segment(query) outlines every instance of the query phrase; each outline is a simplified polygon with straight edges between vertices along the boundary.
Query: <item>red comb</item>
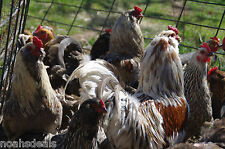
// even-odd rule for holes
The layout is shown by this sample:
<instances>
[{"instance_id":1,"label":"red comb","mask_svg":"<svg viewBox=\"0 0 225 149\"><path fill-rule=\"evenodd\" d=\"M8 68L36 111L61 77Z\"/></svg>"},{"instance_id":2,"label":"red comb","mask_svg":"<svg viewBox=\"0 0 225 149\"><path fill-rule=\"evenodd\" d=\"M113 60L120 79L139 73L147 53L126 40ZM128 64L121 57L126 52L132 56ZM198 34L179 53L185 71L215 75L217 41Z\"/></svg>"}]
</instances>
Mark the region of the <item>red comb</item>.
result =
<instances>
[{"instance_id":1,"label":"red comb","mask_svg":"<svg viewBox=\"0 0 225 149\"><path fill-rule=\"evenodd\" d=\"M107 33L111 33L112 31L112 29L108 28L109 29L105 29L106 34Z\"/></svg>"},{"instance_id":2,"label":"red comb","mask_svg":"<svg viewBox=\"0 0 225 149\"><path fill-rule=\"evenodd\" d=\"M218 69L216 65L215 67L211 68L208 72L208 79L212 78L211 77L210 75L215 71Z\"/></svg>"},{"instance_id":3,"label":"red comb","mask_svg":"<svg viewBox=\"0 0 225 149\"><path fill-rule=\"evenodd\" d=\"M43 45L42 41L35 36L33 38L33 43L38 50L40 50L43 46Z\"/></svg>"},{"instance_id":4,"label":"red comb","mask_svg":"<svg viewBox=\"0 0 225 149\"><path fill-rule=\"evenodd\" d=\"M43 26L41 25L39 25L35 31L36 34L42 27L43 29Z\"/></svg>"},{"instance_id":5,"label":"red comb","mask_svg":"<svg viewBox=\"0 0 225 149\"><path fill-rule=\"evenodd\" d=\"M105 105L102 99L100 101L102 107L105 108Z\"/></svg>"},{"instance_id":6,"label":"red comb","mask_svg":"<svg viewBox=\"0 0 225 149\"><path fill-rule=\"evenodd\" d=\"M219 43L221 41L215 36L210 38L211 39Z\"/></svg>"},{"instance_id":7,"label":"red comb","mask_svg":"<svg viewBox=\"0 0 225 149\"><path fill-rule=\"evenodd\" d=\"M209 52L213 51L211 50L206 42L205 42L201 45L200 46L200 47L205 48L206 48L208 52Z\"/></svg>"},{"instance_id":8,"label":"red comb","mask_svg":"<svg viewBox=\"0 0 225 149\"><path fill-rule=\"evenodd\" d=\"M140 7L136 6L134 6L134 10L139 14L143 11L142 10Z\"/></svg>"},{"instance_id":9,"label":"red comb","mask_svg":"<svg viewBox=\"0 0 225 149\"><path fill-rule=\"evenodd\" d=\"M172 27L170 24L168 27L168 30L172 30L173 31L178 35L179 34L179 30L175 27Z\"/></svg>"}]
</instances>

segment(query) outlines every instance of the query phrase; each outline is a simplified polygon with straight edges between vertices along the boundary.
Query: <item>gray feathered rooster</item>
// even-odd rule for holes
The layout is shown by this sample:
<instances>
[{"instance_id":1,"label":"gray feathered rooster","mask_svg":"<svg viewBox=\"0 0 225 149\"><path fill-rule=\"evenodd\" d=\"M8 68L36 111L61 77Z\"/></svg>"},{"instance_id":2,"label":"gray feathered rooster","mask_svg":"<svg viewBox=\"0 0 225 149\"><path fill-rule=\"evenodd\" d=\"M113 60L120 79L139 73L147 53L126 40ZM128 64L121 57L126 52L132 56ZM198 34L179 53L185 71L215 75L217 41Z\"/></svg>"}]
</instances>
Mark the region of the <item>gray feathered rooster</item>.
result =
<instances>
[{"instance_id":1,"label":"gray feathered rooster","mask_svg":"<svg viewBox=\"0 0 225 149\"><path fill-rule=\"evenodd\" d=\"M81 98L85 99L94 98L100 98L105 102L107 110L108 111L103 121L103 127L107 137L113 148L121 149L124 148L144 149L157 148L162 148L174 144L183 140L184 134L184 124L188 115L188 106L183 91L183 75L181 62L178 55L178 42L179 38L177 30L175 28L171 28L171 30L161 32L158 36L156 36L146 49L146 52L141 65L138 91L135 96L131 96L122 88L113 72L108 69L104 62L100 60L87 62L77 68L73 73L69 80L78 77L81 85Z\"/></svg>"}]
</instances>

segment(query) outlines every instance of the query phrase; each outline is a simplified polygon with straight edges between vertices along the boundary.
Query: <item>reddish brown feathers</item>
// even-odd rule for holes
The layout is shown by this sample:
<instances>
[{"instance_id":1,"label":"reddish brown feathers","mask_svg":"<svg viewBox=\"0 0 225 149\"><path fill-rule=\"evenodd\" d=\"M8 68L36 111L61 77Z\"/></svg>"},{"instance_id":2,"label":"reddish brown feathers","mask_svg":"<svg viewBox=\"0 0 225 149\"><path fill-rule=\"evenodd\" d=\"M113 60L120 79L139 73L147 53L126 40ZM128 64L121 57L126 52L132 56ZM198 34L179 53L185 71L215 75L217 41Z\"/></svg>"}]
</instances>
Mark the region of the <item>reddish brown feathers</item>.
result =
<instances>
[{"instance_id":1,"label":"reddish brown feathers","mask_svg":"<svg viewBox=\"0 0 225 149\"><path fill-rule=\"evenodd\" d=\"M166 106L163 103L159 102L155 102L156 107L162 116L164 121L163 126L167 137L169 137L173 135L173 132L178 132L182 129L184 122L187 117L187 109L185 101L182 97L181 99L180 97L181 105L173 106L170 105Z\"/></svg>"}]
</instances>

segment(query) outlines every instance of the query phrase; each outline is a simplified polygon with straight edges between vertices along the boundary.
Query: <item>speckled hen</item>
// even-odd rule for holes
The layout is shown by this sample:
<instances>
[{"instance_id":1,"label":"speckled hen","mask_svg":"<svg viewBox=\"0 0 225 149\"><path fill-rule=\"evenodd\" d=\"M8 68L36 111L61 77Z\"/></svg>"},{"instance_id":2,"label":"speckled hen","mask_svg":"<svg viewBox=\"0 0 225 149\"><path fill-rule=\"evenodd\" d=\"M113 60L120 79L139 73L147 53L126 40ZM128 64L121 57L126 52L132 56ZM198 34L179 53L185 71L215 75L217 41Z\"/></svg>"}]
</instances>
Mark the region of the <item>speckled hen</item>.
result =
<instances>
[{"instance_id":1,"label":"speckled hen","mask_svg":"<svg viewBox=\"0 0 225 149\"><path fill-rule=\"evenodd\" d=\"M14 75L12 81L12 90L9 99L5 103L3 107L3 127L6 134L9 139L15 139L23 134L28 133L56 133L57 129L60 127L62 119L62 106L53 89L51 86L47 72L42 60L43 60L44 55L42 47L42 42L37 38L33 36L33 43L29 43L20 50L16 56L16 60L14 68Z\"/></svg>"}]
</instances>

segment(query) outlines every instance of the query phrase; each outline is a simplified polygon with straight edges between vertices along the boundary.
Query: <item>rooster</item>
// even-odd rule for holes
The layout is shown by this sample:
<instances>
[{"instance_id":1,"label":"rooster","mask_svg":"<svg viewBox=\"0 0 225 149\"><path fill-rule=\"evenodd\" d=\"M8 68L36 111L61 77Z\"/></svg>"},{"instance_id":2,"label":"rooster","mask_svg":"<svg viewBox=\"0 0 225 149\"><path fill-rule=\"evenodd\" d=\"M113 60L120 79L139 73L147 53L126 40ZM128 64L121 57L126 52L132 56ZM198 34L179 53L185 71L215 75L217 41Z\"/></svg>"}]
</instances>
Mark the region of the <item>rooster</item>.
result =
<instances>
[{"instance_id":1,"label":"rooster","mask_svg":"<svg viewBox=\"0 0 225 149\"><path fill-rule=\"evenodd\" d=\"M212 37L208 42L204 42L201 46L192 56L184 70L184 86L185 96L190 106L190 117L188 121L187 128L187 134L186 138L196 135L200 134L200 129L202 125L205 121L211 121L212 119L212 106L210 94L209 89L207 83L207 62L209 62L210 58L213 54L218 48L219 44L219 39L215 37Z\"/></svg>"},{"instance_id":2,"label":"rooster","mask_svg":"<svg viewBox=\"0 0 225 149\"><path fill-rule=\"evenodd\" d=\"M109 47L110 37L111 33L111 29L105 29L105 33L99 36L99 37L93 45L91 51L90 56L91 54L91 59L94 60L98 58L104 58L107 53L108 55Z\"/></svg>"},{"instance_id":3,"label":"rooster","mask_svg":"<svg viewBox=\"0 0 225 149\"><path fill-rule=\"evenodd\" d=\"M9 99L5 103L3 107L3 127L6 134L9 139L15 139L22 135L26 133L56 133L61 124L62 118L62 106L53 89L50 83L48 75L45 67L42 61L44 56L44 52L42 48L42 43L37 37L33 37L33 43L29 43L20 50L16 57L16 60L14 68L14 75L12 83L12 90Z\"/></svg>"},{"instance_id":4,"label":"rooster","mask_svg":"<svg viewBox=\"0 0 225 149\"><path fill-rule=\"evenodd\" d=\"M45 44L49 41L54 38L54 32L53 28L47 26L43 26L39 25L33 33L33 35L29 30L25 30L24 33L25 34L20 34L18 40L17 44L19 48L19 49L26 45L27 43L32 42L34 36L38 37L42 42L44 44L43 46L45 47Z\"/></svg>"},{"instance_id":5,"label":"rooster","mask_svg":"<svg viewBox=\"0 0 225 149\"><path fill-rule=\"evenodd\" d=\"M100 101L96 99L89 99L82 103L79 110L75 113L68 129L63 139L63 142L61 142L61 148L64 149L74 149L72 148L81 149L85 149L98 148L97 140L96 138L98 131L99 121L103 116L103 114L107 112L105 106L104 102L101 100Z\"/></svg>"},{"instance_id":6,"label":"rooster","mask_svg":"<svg viewBox=\"0 0 225 149\"><path fill-rule=\"evenodd\" d=\"M130 148L139 149L162 148L178 142L182 141L184 134L184 125L188 115L188 105L184 96L183 89L183 75L181 62L178 55L178 41L180 38L175 28L170 28L171 30L161 32L158 36L155 37L146 49L146 52L141 65L138 92L133 96L129 95L121 86L116 78L110 70L102 64L95 61L91 61L83 64L76 69L71 76L68 81L74 78L74 76L78 77L81 85L81 98L85 100L91 97L103 99L106 105L107 111L108 111L103 121L103 127L107 137L114 148ZM94 65L90 63L96 63Z\"/></svg>"},{"instance_id":7,"label":"rooster","mask_svg":"<svg viewBox=\"0 0 225 149\"><path fill-rule=\"evenodd\" d=\"M141 8L135 6L133 10L128 11L122 14L121 15L116 21L112 29L112 32L110 37L110 41L109 54L106 55L104 59L116 66L120 73L122 79L125 83L126 84L135 87L137 87L138 74L140 67L140 61L143 55L144 47L144 41L141 30L139 24L139 19L143 17Z\"/></svg>"}]
</instances>

